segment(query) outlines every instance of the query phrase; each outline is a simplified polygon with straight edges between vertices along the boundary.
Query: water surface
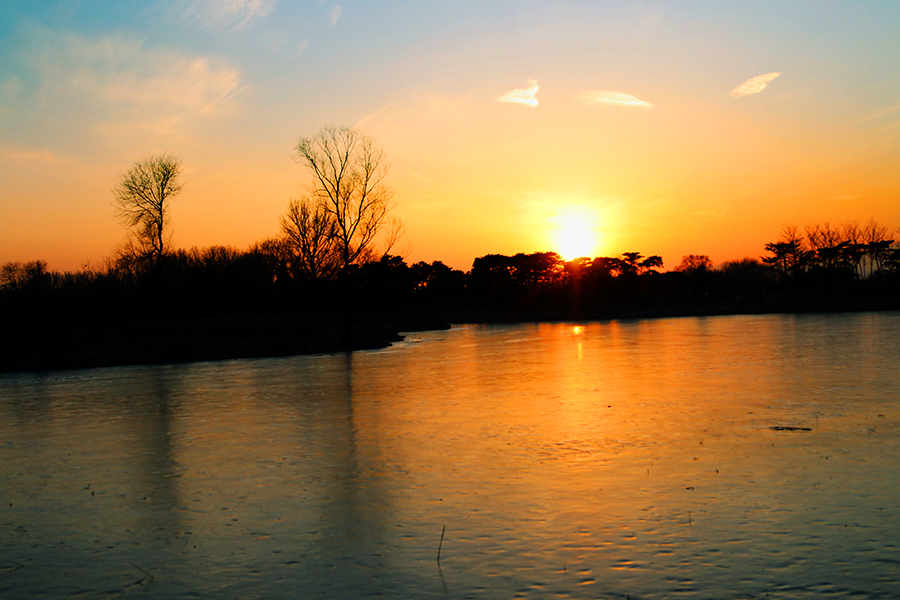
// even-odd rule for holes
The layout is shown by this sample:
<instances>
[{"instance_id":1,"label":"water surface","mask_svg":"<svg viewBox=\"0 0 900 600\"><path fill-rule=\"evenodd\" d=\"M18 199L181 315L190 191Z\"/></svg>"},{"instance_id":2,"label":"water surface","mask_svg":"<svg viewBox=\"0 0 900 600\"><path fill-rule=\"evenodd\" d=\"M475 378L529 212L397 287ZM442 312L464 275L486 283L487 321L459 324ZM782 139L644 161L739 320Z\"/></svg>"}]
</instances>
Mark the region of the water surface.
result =
<instances>
[{"instance_id":1,"label":"water surface","mask_svg":"<svg viewBox=\"0 0 900 600\"><path fill-rule=\"evenodd\" d=\"M892 598L900 596L900 375L900 314L870 313L849 315L749 316L593 323L463 327L418 334L387 350L340 355L119 368L0 376L0 597L167 598Z\"/></svg>"}]
</instances>

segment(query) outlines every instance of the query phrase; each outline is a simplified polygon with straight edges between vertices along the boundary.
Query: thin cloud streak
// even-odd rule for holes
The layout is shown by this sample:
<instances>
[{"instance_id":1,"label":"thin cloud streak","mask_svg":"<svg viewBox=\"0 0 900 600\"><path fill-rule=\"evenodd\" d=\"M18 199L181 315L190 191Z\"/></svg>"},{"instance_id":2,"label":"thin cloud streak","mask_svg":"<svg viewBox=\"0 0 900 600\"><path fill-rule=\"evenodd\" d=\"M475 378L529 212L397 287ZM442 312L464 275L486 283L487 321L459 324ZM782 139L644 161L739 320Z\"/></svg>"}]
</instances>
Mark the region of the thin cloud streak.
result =
<instances>
[{"instance_id":1,"label":"thin cloud streak","mask_svg":"<svg viewBox=\"0 0 900 600\"><path fill-rule=\"evenodd\" d=\"M528 84L529 88L515 89L495 99L499 102L522 104L533 108L538 106L539 102L536 95L539 90L539 86L536 80L529 78Z\"/></svg>"},{"instance_id":2,"label":"thin cloud streak","mask_svg":"<svg viewBox=\"0 0 900 600\"><path fill-rule=\"evenodd\" d=\"M900 111L900 103L899 103L892 106L864 117L863 120L875 120L892 115Z\"/></svg>"},{"instance_id":3,"label":"thin cloud streak","mask_svg":"<svg viewBox=\"0 0 900 600\"><path fill-rule=\"evenodd\" d=\"M45 48L34 58L44 83L44 94L74 95L93 102L107 102L117 105L136 105L177 107L194 114L214 114L227 111L228 99L239 89L240 73L222 61L206 57L192 57L167 49L145 48L141 42L118 36L106 37L94 40L70 35L62 38L56 45Z\"/></svg>"},{"instance_id":4,"label":"thin cloud streak","mask_svg":"<svg viewBox=\"0 0 900 600\"><path fill-rule=\"evenodd\" d=\"M66 162L52 151L47 149L33 150L27 150L7 147L5 148L0 148L0 161L6 162L21 163L60 164Z\"/></svg>"},{"instance_id":5,"label":"thin cloud streak","mask_svg":"<svg viewBox=\"0 0 900 600\"><path fill-rule=\"evenodd\" d=\"M309 44L309 40L305 40L299 43L297 51L295 53L292 58L296 58L300 56L307 48Z\"/></svg>"},{"instance_id":6,"label":"thin cloud streak","mask_svg":"<svg viewBox=\"0 0 900 600\"><path fill-rule=\"evenodd\" d=\"M780 72L771 72L766 74L760 75L747 80L731 91L728 95L735 98L740 98L759 93L766 89L769 83L783 74Z\"/></svg>"},{"instance_id":7,"label":"thin cloud streak","mask_svg":"<svg viewBox=\"0 0 900 600\"><path fill-rule=\"evenodd\" d=\"M335 25L343 13L343 8L341 4L336 4L332 9L330 15L332 25Z\"/></svg>"},{"instance_id":8,"label":"thin cloud streak","mask_svg":"<svg viewBox=\"0 0 900 600\"><path fill-rule=\"evenodd\" d=\"M621 92L613 91L585 91L579 97L579 101L584 104L591 106L609 106L629 108L648 109L654 106L652 103L644 101L632 95Z\"/></svg>"},{"instance_id":9,"label":"thin cloud streak","mask_svg":"<svg viewBox=\"0 0 900 600\"><path fill-rule=\"evenodd\" d=\"M202 118L233 114L237 109L232 98L246 87L241 81L241 73L219 58L191 56L167 48L146 48L141 41L127 38L120 35L92 38L43 31L37 37L30 61L41 82L39 99L49 106L64 103L68 106L90 107L100 122L106 121L106 131L155 131L159 133L176 133L182 123Z\"/></svg>"},{"instance_id":10,"label":"thin cloud streak","mask_svg":"<svg viewBox=\"0 0 900 600\"><path fill-rule=\"evenodd\" d=\"M268 15L273 9L278 0L193 0L185 11L185 16L206 28L213 29L239 29L248 25L252 22Z\"/></svg>"}]
</instances>

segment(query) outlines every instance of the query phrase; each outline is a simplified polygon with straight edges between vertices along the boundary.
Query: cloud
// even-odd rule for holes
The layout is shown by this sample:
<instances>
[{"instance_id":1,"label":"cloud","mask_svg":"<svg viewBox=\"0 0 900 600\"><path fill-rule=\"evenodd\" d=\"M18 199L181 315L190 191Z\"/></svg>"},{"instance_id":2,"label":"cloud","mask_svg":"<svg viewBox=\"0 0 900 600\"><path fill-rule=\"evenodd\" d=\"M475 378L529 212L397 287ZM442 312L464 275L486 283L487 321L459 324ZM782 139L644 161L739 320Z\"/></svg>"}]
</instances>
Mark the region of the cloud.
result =
<instances>
[{"instance_id":1,"label":"cloud","mask_svg":"<svg viewBox=\"0 0 900 600\"><path fill-rule=\"evenodd\" d=\"M293 58L296 58L300 56L307 48L309 44L309 40L304 40L298 44L297 50L293 56Z\"/></svg>"},{"instance_id":2,"label":"cloud","mask_svg":"<svg viewBox=\"0 0 900 600\"><path fill-rule=\"evenodd\" d=\"M59 164L66 162L55 153L48 149L32 150L28 150L12 147L0 148L0 161L6 162L21 163Z\"/></svg>"},{"instance_id":3,"label":"cloud","mask_svg":"<svg viewBox=\"0 0 900 600\"><path fill-rule=\"evenodd\" d=\"M330 16L332 25L336 24L336 23L343 13L343 7L339 4L335 4L330 13Z\"/></svg>"},{"instance_id":4,"label":"cloud","mask_svg":"<svg viewBox=\"0 0 900 600\"><path fill-rule=\"evenodd\" d=\"M44 31L37 34L29 61L41 80L40 101L51 107L63 102L69 110L79 106L99 118L111 121L119 128L141 122L168 125L165 129L171 131L186 120L234 113L236 108L233 98L243 87L240 72L221 59L188 55L170 49L145 47L141 41L119 35L94 38Z\"/></svg>"},{"instance_id":5,"label":"cloud","mask_svg":"<svg viewBox=\"0 0 900 600\"><path fill-rule=\"evenodd\" d=\"M782 75L782 72L772 72L748 79L729 93L730 97L740 98L759 93L766 89L770 82Z\"/></svg>"},{"instance_id":6,"label":"cloud","mask_svg":"<svg viewBox=\"0 0 900 600\"><path fill-rule=\"evenodd\" d=\"M193 0L184 12L186 17L197 22L204 27L212 29L239 29L258 19L265 17L271 12L278 0Z\"/></svg>"},{"instance_id":7,"label":"cloud","mask_svg":"<svg viewBox=\"0 0 900 600\"><path fill-rule=\"evenodd\" d=\"M579 101L590 106L598 105L603 106L612 106L630 108L648 109L653 107L653 104L639 99L632 95L615 91L584 91L579 96Z\"/></svg>"},{"instance_id":8,"label":"cloud","mask_svg":"<svg viewBox=\"0 0 900 600\"><path fill-rule=\"evenodd\" d=\"M528 84L529 88L515 89L497 98L496 101L503 102L523 104L532 107L537 107L539 104L536 95L539 90L539 86L536 80L529 78Z\"/></svg>"},{"instance_id":9,"label":"cloud","mask_svg":"<svg viewBox=\"0 0 900 600\"><path fill-rule=\"evenodd\" d=\"M899 103L885 109L869 115L863 118L863 120L873 120L880 119L885 117L890 116L900 111L900 103Z\"/></svg>"}]
</instances>

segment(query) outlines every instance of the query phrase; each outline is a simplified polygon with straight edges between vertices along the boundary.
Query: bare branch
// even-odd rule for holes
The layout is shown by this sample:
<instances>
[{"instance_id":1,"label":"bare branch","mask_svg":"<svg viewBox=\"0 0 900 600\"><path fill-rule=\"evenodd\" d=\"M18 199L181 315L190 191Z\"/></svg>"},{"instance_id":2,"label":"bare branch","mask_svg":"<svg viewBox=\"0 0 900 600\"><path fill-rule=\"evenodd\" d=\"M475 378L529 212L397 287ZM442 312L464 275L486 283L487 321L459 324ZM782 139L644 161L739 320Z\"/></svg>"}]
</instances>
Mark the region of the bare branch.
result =
<instances>
[{"instance_id":1,"label":"bare branch","mask_svg":"<svg viewBox=\"0 0 900 600\"><path fill-rule=\"evenodd\" d=\"M329 126L322 129L316 136L299 139L296 149L296 160L308 168L314 180L309 190L308 202L316 201L317 205L312 211L324 210L331 218L333 225L333 236L343 269L353 264L367 261L378 254L374 249L380 237L384 236L387 249L395 244L402 227L384 230L389 214L393 207L394 192L384 184L389 168L385 155L372 139L351 128Z\"/></svg>"},{"instance_id":2,"label":"bare branch","mask_svg":"<svg viewBox=\"0 0 900 600\"><path fill-rule=\"evenodd\" d=\"M181 159L165 154L137 161L132 168L120 177L117 185L113 190L116 215L126 226L132 229L132 239L126 244L127 252L138 252L156 260L167 252L169 200L178 194L184 186L178 181L181 170Z\"/></svg>"}]
</instances>

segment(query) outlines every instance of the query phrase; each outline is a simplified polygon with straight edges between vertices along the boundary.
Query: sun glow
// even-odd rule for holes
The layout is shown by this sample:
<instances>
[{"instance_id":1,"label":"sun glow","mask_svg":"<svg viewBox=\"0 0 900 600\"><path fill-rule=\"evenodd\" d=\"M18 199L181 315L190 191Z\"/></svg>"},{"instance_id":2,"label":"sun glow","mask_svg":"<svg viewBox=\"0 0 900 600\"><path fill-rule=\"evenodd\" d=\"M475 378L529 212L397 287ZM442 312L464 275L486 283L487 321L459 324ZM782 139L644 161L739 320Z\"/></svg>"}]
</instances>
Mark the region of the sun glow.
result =
<instances>
[{"instance_id":1,"label":"sun glow","mask_svg":"<svg viewBox=\"0 0 900 600\"><path fill-rule=\"evenodd\" d=\"M559 216L554 219L557 224L554 248L565 260L571 260L582 257L592 257L596 254L598 243L598 237L595 225L591 216L582 212L571 212Z\"/></svg>"}]
</instances>

